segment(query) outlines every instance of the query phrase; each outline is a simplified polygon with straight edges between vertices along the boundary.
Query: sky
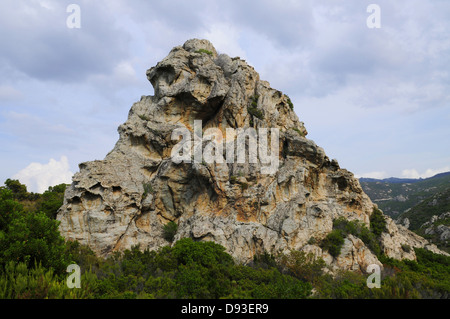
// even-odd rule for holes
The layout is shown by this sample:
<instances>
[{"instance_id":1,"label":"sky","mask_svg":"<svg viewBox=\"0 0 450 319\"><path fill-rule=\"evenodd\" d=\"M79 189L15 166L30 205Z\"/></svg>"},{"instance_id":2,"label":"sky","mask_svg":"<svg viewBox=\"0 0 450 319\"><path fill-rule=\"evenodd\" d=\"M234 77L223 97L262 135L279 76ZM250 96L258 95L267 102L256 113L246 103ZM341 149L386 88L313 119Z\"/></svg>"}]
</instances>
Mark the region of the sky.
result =
<instances>
[{"instance_id":1,"label":"sky","mask_svg":"<svg viewBox=\"0 0 450 319\"><path fill-rule=\"evenodd\" d=\"M340 165L360 177L384 178L391 177L425 178L450 169L450 0L412 0L381 1L375 0L220 1L78 0L2 0L0 6L0 149L0 184L8 178L18 179L27 185L29 191L42 192L52 185L69 182L81 162L103 159L118 139L117 127L127 120L129 108L144 95L153 95L153 89L144 72L166 56L172 48L192 38L210 39L218 52L245 59L272 87L289 95L294 104L294 110L309 132L308 137L324 149L329 158L336 158ZM377 4L377 10L368 10L369 4Z\"/></svg>"}]
</instances>

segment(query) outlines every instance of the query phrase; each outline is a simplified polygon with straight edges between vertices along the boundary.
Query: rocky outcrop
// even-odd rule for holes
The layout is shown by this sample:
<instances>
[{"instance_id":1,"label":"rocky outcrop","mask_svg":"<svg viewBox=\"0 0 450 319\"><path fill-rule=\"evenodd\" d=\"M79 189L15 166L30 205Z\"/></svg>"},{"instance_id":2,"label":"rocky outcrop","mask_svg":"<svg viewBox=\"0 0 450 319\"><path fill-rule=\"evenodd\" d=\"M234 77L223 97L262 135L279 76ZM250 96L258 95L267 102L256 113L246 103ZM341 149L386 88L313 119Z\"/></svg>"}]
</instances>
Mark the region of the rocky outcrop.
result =
<instances>
[{"instance_id":1,"label":"rocky outcrop","mask_svg":"<svg viewBox=\"0 0 450 319\"><path fill-rule=\"evenodd\" d=\"M132 106L126 122L119 127L120 138L114 148L103 160L82 163L65 195L64 204L58 214L61 233L68 239L73 239L88 245L99 255L104 256L139 244L142 249L156 249L170 243L163 238L163 226L171 220L179 224L174 240L189 236L197 240L212 240L224 246L237 261L248 262L257 252L286 252L291 249L312 251L324 258L328 264L339 269L364 270L369 263L380 263L361 240L350 235L346 239L340 256L334 258L315 244L311 244L311 237L319 242L332 230L333 220L339 217L363 222L368 225L374 206L351 172L340 168L338 162L327 157L323 149L307 138L307 131L293 110L292 103L285 94L270 87L269 83L260 79L259 74L242 59L217 53L211 42L194 39L172 49L167 57L147 71L147 76L154 88L154 96L144 96ZM384 253L396 258L414 258L414 251L405 252L401 246L403 242L411 246L424 247L429 245L424 239L396 225L389 218L388 231L382 236ZM253 127L259 138L267 131L267 147L276 155L267 160L263 140L246 138L239 143L236 132ZM197 157L214 149L214 162ZM239 158L238 145L248 152L244 161ZM174 161L174 149L176 155L183 154L183 161ZM215 145L207 141L204 136L214 136ZM187 132L191 139L185 139Z\"/></svg>"},{"instance_id":2,"label":"rocky outcrop","mask_svg":"<svg viewBox=\"0 0 450 319\"><path fill-rule=\"evenodd\" d=\"M438 215L433 215L430 220L422 224L420 228L423 230L424 234L429 235L437 235L439 240L442 242L447 242L450 238L450 227L444 224L440 224L439 222L444 220L448 220L450 217L450 212L448 212Z\"/></svg>"}]
</instances>

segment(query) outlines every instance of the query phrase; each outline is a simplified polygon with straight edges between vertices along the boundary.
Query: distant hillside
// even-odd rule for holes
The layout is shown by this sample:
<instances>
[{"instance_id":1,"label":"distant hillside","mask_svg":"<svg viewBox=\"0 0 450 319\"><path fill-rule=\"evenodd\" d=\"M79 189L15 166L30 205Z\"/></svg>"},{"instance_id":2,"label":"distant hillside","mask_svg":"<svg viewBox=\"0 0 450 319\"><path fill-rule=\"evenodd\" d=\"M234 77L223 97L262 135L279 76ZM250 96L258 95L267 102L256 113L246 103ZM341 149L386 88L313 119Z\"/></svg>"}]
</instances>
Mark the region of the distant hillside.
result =
<instances>
[{"instance_id":1,"label":"distant hillside","mask_svg":"<svg viewBox=\"0 0 450 319\"><path fill-rule=\"evenodd\" d=\"M434 243L441 249L450 252L450 247L449 243L450 237L450 186L446 190L437 193L429 197L403 213L398 217L396 222L402 224L413 231Z\"/></svg>"},{"instance_id":2,"label":"distant hillside","mask_svg":"<svg viewBox=\"0 0 450 319\"><path fill-rule=\"evenodd\" d=\"M360 178L360 183L363 189L373 202L377 204L384 213L392 217L397 217L402 213L418 204L422 201L433 195L444 191L450 187L450 172L446 172L424 179L408 179L390 178L381 180L365 178Z\"/></svg>"},{"instance_id":3,"label":"distant hillside","mask_svg":"<svg viewBox=\"0 0 450 319\"><path fill-rule=\"evenodd\" d=\"M404 179L392 178L381 180L363 178L359 180L362 187L374 203L376 203L383 212L392 217L399 223L434 243L441 249L450 252L450 247L449 243L450 235L450 172L444 173L425 179Z\"/></svg>"}]
</instances>

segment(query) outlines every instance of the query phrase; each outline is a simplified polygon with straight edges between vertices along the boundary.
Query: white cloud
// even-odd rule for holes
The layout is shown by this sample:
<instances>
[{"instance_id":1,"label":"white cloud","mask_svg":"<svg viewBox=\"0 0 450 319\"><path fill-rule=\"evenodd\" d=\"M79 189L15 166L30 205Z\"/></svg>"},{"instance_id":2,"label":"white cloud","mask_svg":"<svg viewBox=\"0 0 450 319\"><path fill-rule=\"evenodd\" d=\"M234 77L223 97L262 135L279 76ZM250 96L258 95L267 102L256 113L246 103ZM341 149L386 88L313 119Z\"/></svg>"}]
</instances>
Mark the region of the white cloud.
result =
<instances>
[{"instance_id":1,"label":"white cloud","mask_svg":"<svg viewBox=\"0 0 450 319\"><path fill-rule=\"evenodd\" d=\"M28 191L42 193L50 186L54 186L63 183L71 183L71 179L73 174L69 169L69 163L66 156L62 156L58 162L52 158L47 164L44 164L33 162L13 176L13 179L18 179L19 181L27 186Z\"/></svg>"},{"instance_id":2,"label":"white cloud","mask_svg":"<svg viewBox=\"0 0 450 319\"><path fill-rule=\"evenodd\" d=\"M415 169L406 169L402 171L402 177L405 178L416 178L414 179L423 178L428 178L440 173L446 172L450 171L450 167L448 166L438 169L428 169L424 172L420 173Z\"/></svg>"},{"instance_id":3,"label":"white cloud","mask_svg":"<svg viewBox=\"0 0 450 319\"><path fill-rule=\"evenodd\" d=\"M1 85L0 88L0 100L13 100L21 97L22 95L22 93L20 91L9 85Z\"/></svg>"}]
</instances>

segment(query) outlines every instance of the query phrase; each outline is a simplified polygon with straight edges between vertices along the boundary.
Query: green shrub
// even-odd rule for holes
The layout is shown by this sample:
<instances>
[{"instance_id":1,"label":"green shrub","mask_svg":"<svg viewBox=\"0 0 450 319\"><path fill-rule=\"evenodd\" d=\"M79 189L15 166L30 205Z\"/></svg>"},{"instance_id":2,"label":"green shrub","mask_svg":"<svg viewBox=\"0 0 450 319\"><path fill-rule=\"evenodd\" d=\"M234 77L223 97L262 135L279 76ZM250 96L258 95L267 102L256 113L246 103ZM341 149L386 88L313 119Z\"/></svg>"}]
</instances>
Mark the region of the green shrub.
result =
<instances>
[{"instance_id":1,"label":"green shrub","mask_svg":"<svg viewBox=\"0 0 450 319\"><path fill-rule=\"evenodd\" d=\"M231 256L225 252L225 247L210 241L204 242L196 242L189 238L183 238L176 242L173 248L173 253L177 260L178 264L186 265L190 263L198 263L205 267L211 267L216 264L221 264L229 266L233 265L234 262Z\"/></svg>"},{"instance_id":2,"label":"green shrub","mask_svg":"<svg viewBox=\"0 0 450 319\"><path fill-rule=\"evenodd\" d=\"M344 240L343 232L342 231L338 229L334 229L326 236L322 242L322 248L326 250L334 257L335 257L339 256Z\"/></svg>"},{"instance_id":3,"label":"green shrub","mask_svg":"<svg viewBox=\"0 0 450 319\"><path fill-rule=\"evenodd\" d=\"M9 224L0 239L0 265L5 265L8 261L23 262L29 267L37 263L41 263L44 268L52 268L58 273L64 272L69 262L69 258L65 253L65 242L58 230L59 221L50 218L45 214L41 212L31 212L27 213L18 213L11 219Z\"/></svg>"},{"instance_id":4,"label":"green shrub","mask_svg":"<svg viewBox=\"0 0 450 319\"><path fill-rule=\"evenodd\" d=\"M334 220L333 223L333 229L337 229L341 231L344 237L350 234L361 239L364 243L375 255L379 256L381 253L381 249L378 242L377 236L370 231L365 225L359 221L349 221L342 217Z\"/></svg>"},{"instance_id":5,"label":"green shrub","mask_svg":"<svg viewBox=\"0 0 450 319\"><path fill-rule=\"evenodd\" d=\"M4 235L8 228L8 225L10 225L11 221L23 212L23 205L19 203L15 200L14 195L12 191L8 189L0 189L0 239Z\"/></svg>"},{"instance_id":6,"label":"green shrub","mask_svg":"<svg viewBox=\"0 0 450 319\"><path fill-rule=\"evenodd\" d=\"M251 105L253 108L257 108L258 103L259 95L255 95L251 97Z\"/></svg>"},{"instance_id":7,"label":"green shrub","mask_svg":"<svg viewBox=\"0 0 450 319\"><path fill-rule=\"evenodd\" d=\"M291 251L288 255L283 254L279 256L277 260L279 265L284 269L288 271L289 274L295 277L304 281L314 283L318 277L322 276L322 269L326 266L325 261L321 258L317 258L311 253L307 253L300 251L291 250Z\"/></svg>"},{"instance_id":8,"label":"green shrub","mask_svg":"<svg viewBox=\"0 0 450 319\"><path fill-rule=\"evenodd\" d=\"M214 53L210 51L205 49L200 49L194 52L197 53L205 53L212 56L213 54Z\"/></svg>"},{"instance_id":9,"label":"green shrub","mask_svg":"<svg viewBox=\"0 0 450 319\"><path fill-rule=\"evenodd\" d=\"M11 261L6 265L4 273L0 277L0 299L84 299L93 298L97 285L97 279L95 275L89 272L84 273L80 279L81 288L73 289L68 288L65 278L60 278L54 273L53 269L47 269L39 264L31 268L24 263L16 263Z\"/></svg>"},{"instance_id":10,"label":"green shrub","mask_svg":"<svg viewBox=\"0 0 450 319\"><path fill-rule=\"evenodd\" d=\"M255 254L253 258L253 266L257 268L265 268L263 269L276 268L277 266L277 261L276 257L272 254L266 251L262 252L264 253Z\"/></svg>"},{"instance_id":11,"label":"green shrub","mask_svg":"<svg viewBox=\"0 0 450 319\"><path fill-rule=\"evenodd\" d=\"M19 180L15 180L7 179L4 184L5 184L6 188L7 189L11 191L13 195L13 199L21 201L29 198L30 193L28 193L26 185L20 183Z\"/></svg>"},{"instance_id":12,"label":"green shrub","mask_svg":"<svg viewBox=\"0 0 450 319\"><path fill-rule=\"evenodd\" d=\"M291 110L295 109L294 108L294 106L290 98L288 98L290 97L286 95L287 101L288 104Z\"/></svg>"},{"instance_id":13,"label":"green shrub","mask_svg":"<svg viewBox=\"0 0 450 319\"><path fill-rule=\"evenodd\" d=\"M249 114L250 114L261 120L265 117L264 116L261 110L257 109L256 107L250 106L247 109Z\"/></svg>"},{"instance_id":14,"label":"green shrub","mask_svg":"<svg viewBox=\"0 0 450 319\"><path fill-rule=\"evenodd\" d=\"M173 222L175 221L171 221L164 225L163 232L163 238L170 242L173 242L174 237L177 231L178 227L177 223Z\"/></svg>"},{"instance_id":15,"label":"green shrub","mask_svg":"<svg viewBox=\"0 0 450 319\"><path fill-rule=\"evenodd\" d=\"M381 236L381 234L387 230L386 227L386 221L384 216L382 212L374 207L372 213L370 217L370 228L372 232L377 237Z\"/></svg>"},{"instance_id":16,"label":"green shrub","mask_svg":"<svg viewBox=\"0 0 450 319\"><path fill-rule=\"evenodd\" d=\"M56 216L59 209L63 204L65 190L67 186L66 184L60 184L55 186L51 186L42 194L36 209L46 214L49 218L56 219Z\"/></svg>"},{"instance_id":17,"label":"green shrub","mask_svg":"<svg viewBox=\"0 0 450 319\"><path fill-rule=\"evenodd\" d=\"M295 127L293 127L292 130L296 131L300 136L305 137L305 134L297 128Z\"/></svg>"}]
</instances>

